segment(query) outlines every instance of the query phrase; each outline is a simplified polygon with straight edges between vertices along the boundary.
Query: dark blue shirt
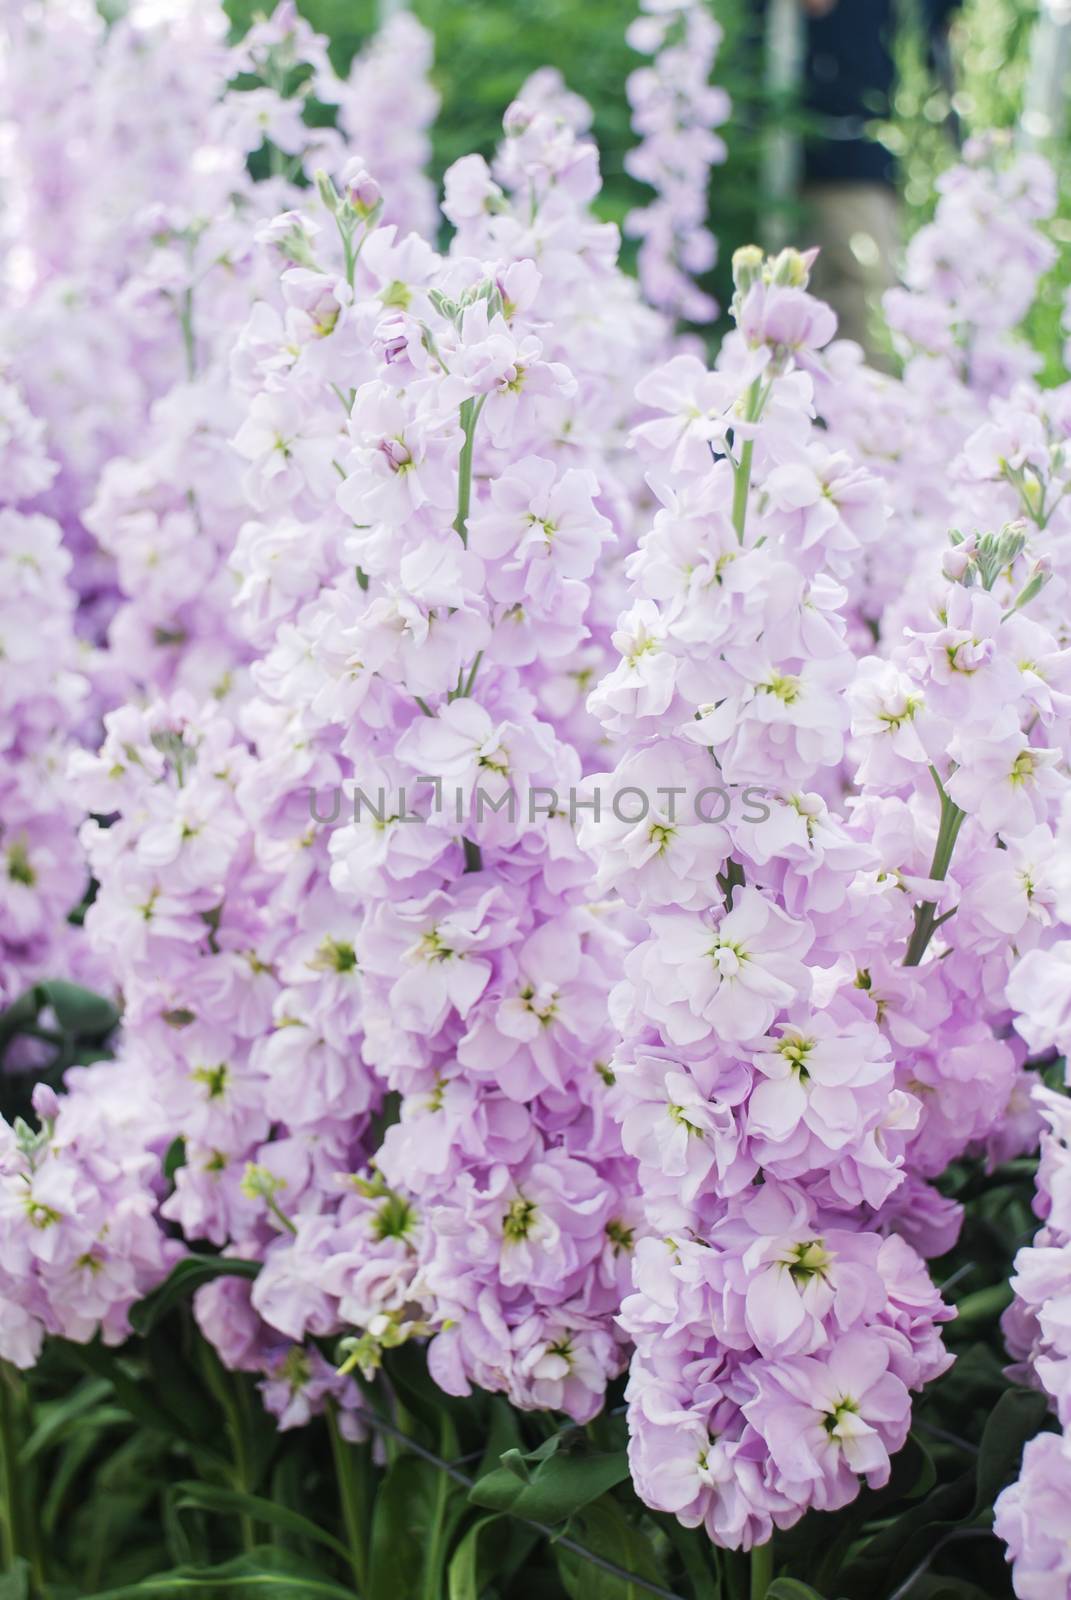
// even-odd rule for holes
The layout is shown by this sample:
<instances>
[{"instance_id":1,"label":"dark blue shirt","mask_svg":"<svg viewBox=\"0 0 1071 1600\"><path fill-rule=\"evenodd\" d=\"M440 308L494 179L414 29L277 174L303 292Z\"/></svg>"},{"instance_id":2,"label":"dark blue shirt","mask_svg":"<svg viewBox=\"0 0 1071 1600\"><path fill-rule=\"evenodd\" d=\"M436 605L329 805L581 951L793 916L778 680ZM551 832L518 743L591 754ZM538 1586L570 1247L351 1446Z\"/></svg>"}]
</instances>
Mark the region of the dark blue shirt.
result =
<instances>
[{"instance_id":1,"label":"dark blue shirt","mask_svg":"<svg viewBox=\"0 0 1071 1600\"><path fill-rule=\"evenodd\" d=\"M807 20L804 95L811 131L805 143L805 179L812 181L894 182L893 159L889 151L865 134L867 122L888 116L894 80L893 44L898 9L895 0L838 0L828 15ZM933 52L959 0L918 0L918 13Z\"/></svg>"}]
</instances>

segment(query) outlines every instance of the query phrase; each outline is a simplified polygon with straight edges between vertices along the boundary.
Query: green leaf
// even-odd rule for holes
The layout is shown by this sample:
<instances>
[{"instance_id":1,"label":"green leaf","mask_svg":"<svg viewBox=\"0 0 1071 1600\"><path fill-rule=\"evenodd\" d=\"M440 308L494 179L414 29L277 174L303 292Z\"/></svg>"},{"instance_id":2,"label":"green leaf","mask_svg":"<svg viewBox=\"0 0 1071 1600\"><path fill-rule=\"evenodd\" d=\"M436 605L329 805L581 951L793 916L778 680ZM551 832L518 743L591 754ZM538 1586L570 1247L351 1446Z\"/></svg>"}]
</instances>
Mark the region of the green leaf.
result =
<instances>
[{"instance_id":1,"label":"green leaf","mask_svg":"<svg viewBox=\"0 0 1071 1600\"><path fill-rule=\"evenodd\" d=\"M0 1576L0 1600L30 1600L30 1566L24 1558L17 1558L12 1568Z\"/></svg>"},{"instance_id":2,"label":"green leaf","mask_svg":"<svg viewBox=\"0 0 1071 1600\"><path fill-rule=\"evenodd\" d=\"M95 1407L111 1393L112 1386L107 1379L86 1380L80 1384L63 1401L38 1406L36 1414L39 1419L33 1432L19 1451L18 1458L20 1466L25 1467L46 1448L59 1440L71 1424Z\"/></svg>"},{"instance_id":3,"label":"green leaf","mask_svg":"<svg viewBox=\"0 0 1071 1600\"><path fill-rule=\"evenodd\" d=\"M158 1389L141 1378L130 1363L117 1351L94 1342L78 1345L64 1341L64 1346L76 1364L108 1380L113 1388L116 1402L127 1412L130 1420L140 1423L143 1429L183 1442L203 1467L229 1467L228 1457L218 1446L218 1426L215 1441L206 1442L193 1425L194 1419L188 1414L179 1414L167 1408Z\"/></svg>"},{"instance_id":4,"label":"green leaf","mask_svg":"<svg viewBox=\"0 0 1071 1600\"><path fill-rule=\"evenodd\" d=\"M177 1304L191 1296L200 1286L218 1277L230 1275L254 1279L261 1268L259 1263L241 1258L192 1254L179 1261L165 1281L131 1308L129 1315L130 1326L136 1334L145 1335Z\"/></svg>"},{"instance_id":5,"label":"green leaf","mask_svg":"<svg viewBox=\"0 0 1071 1600\"><path fill-rule=\"evenodd\" d=\"M171 1183L177 1171L187 1163L186 1140L181 1136L175 1136L164 1155L162 1163L162 1171L165 1181Z\"/></svg>"},{"instance_id":6,"label":"green leaf","mask_svg":"<svg viewBox=\"0 0 1071 1600\"><path fill-rule=\"evenodd\" d=\"M369 1128L366 1147L374 1150L378 1150L388 1129L400 1120L402 1096L398 1091L389 1091L385 1096L378 1112L373 1116Z\"/></svg>"},{"instance_id":7,"label":"green leaf","mask_svg":"<svg viewBox=\"0 0 1071 1600\"><path fill-rule=\"evenodd\" d=\"M84 1507L76 1502L71 1514L79 1531L68 1543L81 1578L80 1597L106 1583L112 1588L143 1579L146 1573L179 1564L161 1548L160 1501L163 1479L170 1466L167 1436L138 1429L94 1465L82 1488L89 1501Z\"/></svg>"},{"instance_id":8,"label":"green leaf","mask_svg":"<svg viewBox=\"0 0 1071 1600\"><path fill-rule=\"evenodd\" d=\"M500 1396L490 1398L489 1413L484 1436L486 1442L477 1477L481 1477L498 1467L503 1455L514 1449L520 1449L523 1442L515 1410Z\"/></svg>"},{"instance_id":9,"label":"green leaf","mask_svg":"<svg viewBox=\"0 0 1071 1600\"><path fill-rule=\"evenodd\" d=\"M849 1596L862 1600L894 1588L920 1561L947 1530L967 1525L973 1497L973 1472L967 1472L952 1482L939 1486L919 1504L900 1514L865 1544L839 1575L838 1582Z\"/></svg>"},{"instance_id":10,"label":"green leaf","mask_svg":"<svg viewBox=\"0 0 1071 1600\"><path fill-rule=\"evenodd\" d=\"M806 1583L791 1577L781 1577L774 1580L766 1592L766 1600L825 1600L819 1592Z\"/></svg>"},{"instance_id":11,"label":"green leaf","mask_svg":"<svg viewBox=\"0 0 1071 1600\"><path fill-rule=\"evenodd\" d=\"M946 1336L954 1343L957 1339L978 1337L978 1324L995 1323L1014 1298L1010 1284L1005 1281L979 1290L967 1295L956 1303L956 1320L949 1325Z\"/></svg>"},{"instance_id":12,"label":"green leaf","mask_svg":"<svg viewBox=\"0 0 1071 1600\"><path fill-rule=\"evenodd\" d=\"M119 1013L112 1001L78 985L62 979L41 981L35 988L43 1006L47 1004L54 1012L61 1028L67 1034L77 1036L103 1037L113 1030L119 1022Z\"/></svg>"},{"instance_id":13,"label":"green leaf","mask_svg":"<svg viewBox=\"0 0 1071 1600\"><path fill-rule=\"evenodd\" d=\"M501 1467L525 1485L531 1481L531 1470L525 1455L518 1447L512 1447L503 1452L499 1458Z\"/></svg>"},{"instance_id":14,"label":"green leaf","mask_svg":"<svg viewBox=\"0 0 1071 1600\"><path fill-rule=\"evenodd\" d=\"M54 1460L49 1462L47 1493L40 1512L42 1530L49 1536L53 1535L67 1495L79 1474L101 1444L101 1435L105 1428L120 1425L128 1426L130 1419L126 1412L117 1407L110 1407L101 1414L95 1413L75 1424L67 1441Z\"/></svg>"},{"instance_id":15,"label":"green leaf","mask_svg":"<svg viewBox=\"0 0 1071 1600\"><path fill-rule=\"evenodd\" d=\"M202 1595L208 1600L307 1600L353 1600L353 1593L321 1575L289 1553L274 1546L263 1546L235 1559L214 1567L179 1567L122 1587L84 1596L82 1600L169 1600L173 1597Z\"/></svg>"},{"instance_id":16,"label":"green leaf","mask_svg":"<svg viewBox=\"0 0 1071 1600\"><path fill-rule=\"evenodd\" d=\"M0 1012L0 1042L5 1043L22 1029L35 1023L40 1007L36 988L31 988L19 996Z\"/></svg>"},{"instance_id":17,"label":"green leaf","mask_svg":"<svg viewBox=\"0 0 1071 1600\"><path fill-rule=\"evenodd\" d=\"M515 1451L507 1452L509 1463L494 1469L477 1480L468 1496L471 1504L497 1511L506 1511L538 1522L551 1524L563 1521L629 1477L625 1451L596 1453L556 1448L553 1454L540 1459L537 1451L522 1459ZM538 1461L526 1483L518 1474L518 1466Z\"/></svg>"},{"instance_id":18,"label":"green leaf","mask_svg":"<svg viewBox=\"0 0 1071 1600\"><path fill-rule=\"evenodd\" d=\"M464 1505L460 1491L436 1465L411 1455L400 1455L390 1468L376 1496L372 1525L368 1589L364 1600L400 1600L401 1596L418 1596L427 1591L423 1587L426 1564L433 1545L438 1547L442 1527L453 1524Z\"/></svg>"},{"instance_id":19,"label":"green leaf","mask_svg":"<svg viewBox=\"0 0 1071 1600\"><path fill-rule=\"evenodd\" d=\"M611 1497L586 1507L570 1531L570 1538L585 1549L611 1562L628 1576L606 1571L575 1551L555 1543L554 1552L562 1582L571 1600L643 1600L653 1590L661 1595L668 1592L660 1565L648 1536L630 1521Z\"/></svg>"},{"instance_id":20,"label":"green leaf","mask_svg":"<svg viewBox=\"0 0 1071 1600\"><path fill-rule=\"evenodd\" d=\"M982 1589L977 1585L965 1579L927 1574L919 1578L911 1585L910 1600L992 1600L992 1591Z\"/></svg>"},{"instance_id":21,"label":"green leaf","mask_svg":"<svg viewBox=\"0 0 1071 1600\"><path fill-rule=\"evenodd\" d=\"M173 1486L176 1510L199 1509L230 1517L248 1516L255 1521L276 1527L326 1546L348 1566L351 1554L342 1542L305 1515L259 1496L195 1481L182 1481Z\"/></svg>"},{"instance_id":22,"label":"green leaf","mask_svg":"<svg viewBox=\"0 0 1071 1600\"><path fill-rule=\"evenodd\" d=\"M480 1519L470 1527L460 1542L450 1562L448 1572L448 1600L479 1600L483 1587L479 1580L478 1567L480 1536L489 1527L500 1524L500 1514L494 1513Z\"/></svg>"},{"instance_id":23,"label":"green leaf","mask_svg":"<svg viewBox=\"0 0 1071 1600\"><path fill-rule=\"evenodd\" d=\"M446 1578L446 1558L454 1528L464 1513L464 1503L459 1494L457 1486L445 1471L439 1471L438 1479L430 1524L424 1541L425 1557L423 1591L425 1595L441 1596ZM458 1453L458 1439L455 1425L449 1414L444 1411L440 1425L439 1448L440 1458L446 1461Z\"/></svg>"},{"instance_id":24,"label":"green leaf","mask_svg":"<svg viewBox=\"0 0 1071 1600\"><path fill-rule=\"evenodd\" d=\"M687 1577L694 1600L719 1600L721 1593L721 1575L715 1551L704 1528L685 1528L672 1514L648 1512L648 1518L658 1526L675 1550Z\"/></svg>"},{"instance_id":25,"label":"green leaf","mask_svg":"<svg viewBox=\"0 0 1071 1600\"><path fill-rule=\"evenodd\" d=\"M60 1032L69 1040L80 1039L102 1042L119 1024L119 1012L111 1000L66 980L43 980L25 991L0 1013L0 1050L21 1031L36 1024L41 1012L48 1006L54 1012Z\"/></svg>"},{"instance_id":26,"label":"green leaf","mask_svg":"<svg viewBox=\"0 0 1071 1600\"><path fill-rule=\"evenodd\" d=\"M1024 1444L1042 1430L1048 1411L1045 1396L1033 1390L1011 1389L1002 1395L988 1418L983 1434L976 1469L975 1516L989 1508L1003 1488L1018 1475Z\"/></svg>"}]
</instances>

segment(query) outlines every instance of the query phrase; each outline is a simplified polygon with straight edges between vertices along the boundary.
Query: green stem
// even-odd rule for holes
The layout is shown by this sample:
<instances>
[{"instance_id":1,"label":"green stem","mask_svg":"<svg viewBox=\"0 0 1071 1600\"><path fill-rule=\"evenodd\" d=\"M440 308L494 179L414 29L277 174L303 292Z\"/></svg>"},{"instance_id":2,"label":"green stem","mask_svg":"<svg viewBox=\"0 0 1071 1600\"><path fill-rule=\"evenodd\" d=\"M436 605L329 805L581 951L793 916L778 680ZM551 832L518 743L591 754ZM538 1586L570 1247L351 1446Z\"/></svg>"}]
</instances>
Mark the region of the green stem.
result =
<instances>
[{"instance_id":1,"label":"green stem","mask_svg":"<svg viewBox=\"0 0 1071 1600\"><path fill-rule=\"evenodd\" d=\"M929 874L930 880L943 881L946 876L959 832L966 815L947 794L935 768L931 766L930 771L941 799L941 815L937 839ZM936 902L920 903L916 908L913 931L903 965L911 967L919 966L937 925L946 918L938 918Z\"/></svg>"},{"instance_id":2,"label":"green stem","mask_svg":"<svg viewBox=\"0 0 1071 1600\"><path fill-rule=\"evenodd\" d=\"M0 1472L2 1476L2 1526L0 1530L0 1554L5 1572L12 1572L20 1552L21 1528L17 1471L17 1449L12 1411L12 1401L6 1367L0 1370Z\"/></svg>"},{"instance_id":3,"label":"green stem","mask_svg":"<svg viewBox=\"0 0 1071 1600\"><path fill-rule=\"evenodd\" d=\"M452 700L471 696L478 671L483 655L482 649L475 655L467 680L464 677L463 669L459 676L458 688L451 692L448 698Z\"/></svg>"},{"instance_id":4,"label":"green stem","mask_svg":"<svg viewBox=\"0 0 1071 1600\"><path fill-rule=\"evenodd\" d=\"M196 341L193 326L193 288L186 288L182 297L180 317L187 374L188 379L192 380L196 375L197 366L196 351Z\"/></svg>"},{"instance_id":5,"label":"green stem","mask_svg":"<svg viewBox=\"0 0 1071 1600\"><path fill-rule=\"evenodd\" d=\"M358 1593L364 1593L367 1582L367 1563L364 1530L366 1509L365 1496L354 1470L356 1451L342 1436L338 1426L336 1408L329 1400L325 1413L341 1508L342 1516L354 1579Z\"/></svg>"},{"instance_id":6,"label":"green stem","mask_svg":"<svg viewBox=\"0 0 1071 1600\"><path fill-rule=\"evenodd\" d=\"M773 1578L773 1544L771 1540L764 1544L754 1547L751 1552L750 1565L750 1600L764 1600Z\"/></svg>"},{"instance_id":7,"label":"green stem","mask_svg":"<svg viewBox=\"0 0 1071 1600\"><path fill-rule=\"evenodd\" d=\"M460 419L464 437L459 463L458 494L458 509L453 525L463 544L467 545L467 522L471 500L475 430L485 399L482 395L478 402L473 396L462 402L460 408Z\"/></svg>"},{"instance_id":8,"label":"green stem","mask_svg":"<svg viewBox=\"0 0 1071 1600\"><path fill-rule=\"evenodd\" d=\"M252 1493L252 1479L246 1446L245 1429L239 1402L228 1394L225 1400L228 1429L231 1435L234 1461L233 1481L240 1494ZM252 1551L257 1541L253 1518L247 1513L241 1513L239 1519L243 1551Z\"/></svg>"},{"instance_id":9,"label":"green stem","mask_svg":"<svg viewBox=\"0 0 1071 1600\"><path fill-rule=\"evenodd\" d=\"M441 1471L437 1478L432 1522L426 1548L423 1590L423 1600L440 1600L443 1588L442 1553L445 1514L450 1492L450 1480Z\"/></svg>"},{"instance_id":10,"label":"green stem","mask_svg":"<svg viewBox=\"0 0 1071 1600\"><path fill-rule=\"evenodd\" d=\"M215 1395L223 1414L232 1449L231 1485L237 1492L248 1495L254 1491L254 1479L251 1471L246 1441L246 1430L243 1412L244 1393L241 1388L241 1378L224 1370L209 1345L200 1345L201 1367L211 1392ZM242 1549L246 1552L253 1550L257 1542L254 1520L244 1511L238 1518Z\"/></svg>"},{"instance_id":11,"label":"green stem","mask_svg":"<svg viewBox=\"0 0 1071 1600\"><path fill-rule=\"evenodd\" d=\"M268 1209L290 1234L296 1236L298 1230L291 1218L284 1212L273 1196L266 1196L265 1200Z\"/></svg>"},{"instance_id":12,"label":"green stem","mask_svg":"<svg viewBox=\"0 0 1071 1600\"><path fill-rule=\"evenodd\" d=\"M739 542L743 542L747 514L754 447L754 440L749 438L742 444L739 463L734 463L734 487L732 511L732 520ZM765 400L760 379L755 378L748 392L745 419L749 424L758 420Z\"/></svg>"},{"instance_id":13,"label":"green stem","mask_svg":"<svg viewBox=\"0 0 1071 1600\"><path fill-rule=\"evenodd\" d=\"M748 1600L750 1564L750 1555L742 1551L725 1549L717 1551L717 1559L724 1592L724 1600Z\"/></svg>"},{"instance_id":14,"label":"green stem","mask_svg":"<svg viewBox=\"0 0 1071 1600\"><path fill-rule=\"evenodd\" d=\"M18 1463L19 1444L15 1407L22 1383L16 1371L6 1363L0 1363L0 1476L2 1480L0 1506L0 1553L4 1572L11 1573L20 1557L28 1562L31 1575L31 1591L36 1600L46 1594L45 1576L35 1523L27 1513L27 1504L24 1490L26 1469Z\"/></svg>"},{"instance_id":15,"label":"green stem","mask_svg":"<svg viewBox=\"0 0 1071 1600\"><path fill-rule=\"evenodd\" d=\"M732 519L739 543L743 541L747 510L753 454L753 440L749 439L742 446L740 463L733 468L735 476L732 511Z\"/></svg>"}]
</instances>

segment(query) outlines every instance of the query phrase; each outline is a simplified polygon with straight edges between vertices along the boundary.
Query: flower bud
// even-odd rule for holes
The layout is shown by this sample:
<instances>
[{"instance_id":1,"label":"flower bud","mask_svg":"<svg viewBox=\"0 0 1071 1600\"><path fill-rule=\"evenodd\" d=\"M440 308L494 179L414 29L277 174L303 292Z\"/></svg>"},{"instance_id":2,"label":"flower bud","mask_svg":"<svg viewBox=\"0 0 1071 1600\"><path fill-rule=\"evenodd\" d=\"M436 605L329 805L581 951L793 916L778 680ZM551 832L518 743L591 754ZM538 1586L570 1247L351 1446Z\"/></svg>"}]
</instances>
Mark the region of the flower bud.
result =
<instances>
[{"instance_id":1,"label":"flower bud","mask_svg":"<svg viewBox=\"0 0 1071 1600\"><path fill-rule=\"evenodd\" d=\"M379 184L366 170L362 169L347 180L346 191L348 202L361 216L369 216L381 202L382 194Z\"/></svg>"},{"instance_id":2,"label":"flower bud","mask_svg":"<svg viewBox=\"0 0 1071 1600\"><path fill-rule=\"evenodd\" d=\"M809 281L810 270L817 256L817 250L812 250L805 253L790 247L781 251L772 263L771 280L775 285L802 288L806 288Z\"/></svg>"},{"instance_id":3,"label":"flower bud","mask_svg":"<svg viewBox=\"0 0 1071 1600\"><path fill-rule=\"evenodd\" d=\"M962 580L973 558L973 552L968 546L963 544L945 552L942 562L942 570L945 577L954 582L958 582Z\"/></svg>"},{"instance_id":4,"label":"flower bud","mask_svg":"<svg viewBox=\"0 0 1071 1600\"><path fill-rule=\"evenodd\" d=\"M251 1162L247 1162L240 1186L241 1192L246 1198L272 1200L279 1191L286 1188L286 1181L272 1172L264 1165Z\"/></svg>"},{"instance_id":5,"label":"flower bud","mask_svg":"<svg viewBox=\"0 0 1071 1600\"><path fill-rule=\"evenodd\" d=\"M764 263L764 256L761 248L756 245L749 245L738 248L734 253L732 259L732 270L734 284L738 293L743 296L761 277Z\"/></svg>"},{"instance_id":6,"label":"flower bud","mask_svg":"<svg viewBox=\"0 0 1071 1600\"><path fill-rule=\"evenodd\" d=\"M55 1090L43 1082L37 1082L32 1092L31 1101L34 1111L42 1123L47 1122L53 1122L59 1114L60 1102Z\"/></svg>"},{"instance_id":7,"label":"flower bud","mask_svg":"<svg viewBox=\"0 0 1071 1600\"><path fill-rule=\"evenodd\" d=\"M1004 525L995 543L995 555L1000 568L1009 565L1022 553L1026 543L1027 524L1022 518Z\"/></svg>"},{"instance_id":8,"label":"flower bud","mask_svg":"<svg viewBox=\"0 0 1071 1600\"><path fill-rule=\"evenodd\" d=\"M1048 556L1042 556L1035 563L1026 583L1013 603L1008 615L1025 607L1040 593L1052 576L1051 561Z\"/></svg>"},{"instance_id":9,"label":"flower bud","mask_svg":"<svg viewBox=\"0 0 1071 1600\"><path fill-rule=\"evenodd\" d=\"M506 110L503 120L503 128L507 136L516 137L524 133L532 123L532 112L530 107L521 101L513 101Z\"/></svg>"},{"instance_id":10,"label":"flower bud","mask_svg":"<svg viewBox=\"0 0 1071 1600\"><path fill-rule=\"evenodd\" d=\"M318 169L315 174L315 181L320 198L325 207L333 213L337 210L340 203L340 198L329 175L322 169Z\"/></svg>"}]
</instances>

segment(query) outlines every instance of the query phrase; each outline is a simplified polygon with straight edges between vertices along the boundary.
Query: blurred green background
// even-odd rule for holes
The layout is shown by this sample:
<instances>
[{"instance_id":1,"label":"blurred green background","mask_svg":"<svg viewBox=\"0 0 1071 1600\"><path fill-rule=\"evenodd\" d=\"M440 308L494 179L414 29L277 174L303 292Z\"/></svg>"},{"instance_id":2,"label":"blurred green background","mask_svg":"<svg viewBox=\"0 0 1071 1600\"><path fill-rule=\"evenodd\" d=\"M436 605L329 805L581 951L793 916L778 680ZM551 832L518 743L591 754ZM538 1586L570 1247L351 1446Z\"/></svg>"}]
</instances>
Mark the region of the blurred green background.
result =
<instances>
[{"instance_id":1,"label":"blurred green background","mask_svg":"<svg viewBox=\"0 0 1071 1600\"><path fill-rule=\"evenodd\" d=\"M640 59L625 43L625 30L638 8L631 0L416 0L410 8L435 35L434 81L443 105L433 133L433 176L470 150L489 155L497 140L502 113L528 75L542 65L553 64L593 108L604 177L599 214L617 222L650 192L626 176L623 156L634 142L623 84ZM936 178L956 158L957 140L986 128L1014 129L1020 115L1039 0L964 0L951 31L952 89L938 81L927 63L912 0L901 0L897 45L900 81L888 121L874 124L872 132L892 149L900 163L907 230L912 231L933 213ZM733 119L721 131L729 146L729 160L712 173L710 214L722 255L708 285L724 306L729 296L729 260L736 245L763 237L773 214L787 237L793 232L793 202L774 202L764 185L763 148L777 130L805 131L799 109L764 88L759 0L709 0L725 36L714 76L733 96ZM314 26L329 37L334 64L342 71L377 26L375 0L299 0L299 8ZM1029 331L1045 354L1049 381L1063 376L1058 323L1062 296L1071 272L1062 258L1031 318ZM1053 236L1064 247L1071 241L1071 195L1062 148L1055 150L1064 198ZM237 32L247 25L264 0L226 0Z\"/></svg>"}]
</instances>

